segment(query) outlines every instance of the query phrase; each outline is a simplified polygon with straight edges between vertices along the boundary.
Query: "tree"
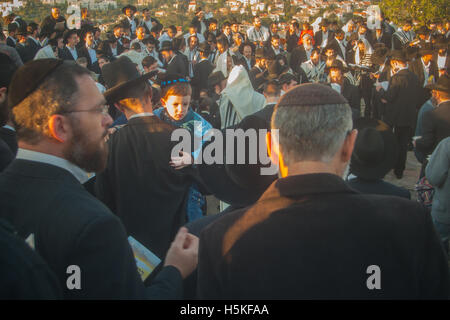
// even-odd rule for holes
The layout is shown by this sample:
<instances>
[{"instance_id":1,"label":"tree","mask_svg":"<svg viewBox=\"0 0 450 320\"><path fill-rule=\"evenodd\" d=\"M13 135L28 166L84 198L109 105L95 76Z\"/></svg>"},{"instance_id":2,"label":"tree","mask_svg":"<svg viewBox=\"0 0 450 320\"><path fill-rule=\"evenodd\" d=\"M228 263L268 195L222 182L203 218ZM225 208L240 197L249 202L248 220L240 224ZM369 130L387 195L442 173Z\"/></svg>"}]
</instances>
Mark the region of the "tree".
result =
<instances>
[{"instance_id":1,"label":"tree","mask_svg":"<svg viewBox=\"0 0 450 320\"><path fill-rule=\"evenodd\" d=\"M396 23L399 23L402 18L411 18L420 22L418 23L424 24L428 21L436 19L448 19L450 16L450 6L448 6L448 0L412 0L408 1L400 0L381 0L379 4L384 14Z\"/></svg>"}]
</instances>

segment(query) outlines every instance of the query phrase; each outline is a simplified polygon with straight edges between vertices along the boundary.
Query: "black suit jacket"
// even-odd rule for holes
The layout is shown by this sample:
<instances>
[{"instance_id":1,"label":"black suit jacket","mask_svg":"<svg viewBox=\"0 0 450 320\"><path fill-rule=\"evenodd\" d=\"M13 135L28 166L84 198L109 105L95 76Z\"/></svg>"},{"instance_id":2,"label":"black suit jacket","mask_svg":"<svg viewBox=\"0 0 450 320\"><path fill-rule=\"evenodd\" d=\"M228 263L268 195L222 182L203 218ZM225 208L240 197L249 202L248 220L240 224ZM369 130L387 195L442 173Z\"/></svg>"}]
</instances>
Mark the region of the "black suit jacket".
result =
<instances>
[{"instance_id":1,"label":"black suit jacket","mask_svg":"<svg viewBox=\"0 0 450 320\"><path fill-rule=\"evenodd\" d=\"M126 126L116 132L109 140L109 149L108 164L106 170L97 176L96 185L96 195L104 203L119 217L124 224L127 232L162 259L165 255L179 228L186 223L186 202L188 191L194 180L195 170L191 167L180 170L175 170L169 165L172 148L176 143L171 141L170 137L175 128L154 116L132 118Z\"/></svg>"},{"instance_id":2,"label":"black suit jacket","mask_svg":"<svg viewBox=\"0 0 450 320\"><path fill-rule=\"evenodd\" d=\"M409 64L409 70L415 74L417 76L422 88L420 91L420 106L422 106L431 96L431 90L424 88L424 84L425 80L424 71L422 61L420 58L415 60ZM437 81L438 77L438 71L436 62L432 60L430 63L430 69L429 76L434 76L435 81Z\"/></svg>"},{"instance_id":3,"label":"black suit jacket","mask_svg":"<svg viewBox=\"0 0 450 320\"><path fill-rule=\"evenodd\" d=\"M419 299L447 299L449 292L449 276L447 259L440 240L434 229L430 215L420 204L396 197L360 194L352 189L338 176L329 174L306 174L279 179L272 184L255 204L249 207L225 214L201 232L199 253L198 286L200 299ZM381 290L369 290L367 283L371 283L372 265L380 268Z\"/></svg>"},{"instance_id":4,"label":"black suit jacket","mask_svg":"<svg viewBox=\"0 0 450 320\"><path fill-rule=\"evenodd\" d=\"M450 136L450 101L446 101L448 102L444 102L434 109L424 113L422 123L422 138L415 141L417 150L425 155L431 154L440 141Z\"/></svg>"},{"instance_id":5,"label":"black suit jacket","mask_svg":"<svg viewBox=\"0 0 450 320\"><path fill-rule=\"evenodd\" d=\"M191 84L193 88L193 97L194 99L198 99L200 90L204 89L208 89L208 78L211 73L214 69L214 67L210 61L208 60L204 60L194 65L193 72L194 72L194 76L191 82Z\"/></svg>"},{"instance_id":6,"label":"black suit jacket","mask_svg":"<svg viewBox=\"0 0 450 320\"><path fill-rule=\"evenodd\" d=\"M172 61L172 62L168 64L166 70L167 70L167 74L171 74L176 73L181 74L185 77L189 77L189 63L187 57L183 54L178 52Z\"/></svg>"},{"instance_id":7,"label":"black suit jacket","mask_svg":"<svg viewBox=\"0 0 450 320\"><path fill-rule=\"evenodd\" d=\"M66 46L64 46L60 51L60 59L65 60L70 60L75 61L75 59L72 54ZM77 47L76 49L78 57L80 57L79 49ZM89 58L88 62L90 60Z\"/></svg>"},{"instance_id":8,"label":"black suit jacket","mask_svg":"<svg viewBox=\"0 0 450 320\"><path fill-rule=\"evenodd\" d=\"M299 35L298 37L296 33L292 34L292 35L288 33L286 37L286 49L289 53L291 52L297 47L299 39Z\"/></svg>"},{"instance_id":9,"label":"black suit jacket","mask_svg":"<svg viewBox=\"0 0 450 320\"><path fill-rule=\"evenodd\" d=\"M320 30L316 32L314 36L315 46L316 46L320 47L322 43L323 38L323 34L322 30ZM334 38L334 32L328 30L328 39L327 44L329 44Z\"/></svg>"},{"instance_id":10,"label":"black suit jacket","mask_svg":"<svg viewBox=\"0 0 450 320\"><path fill-rule=\"evenodd\" d=\"M23 62L25 63L32 60L36 54L41 48L41 46L37 44L33 39L28 38L24 44L18 43L17 44L16 49L20 56Z\"/></svg>"},{"instance_id":11,"label":"black suit jacket","mask_svg":"<svg viewBox=\"0 0 450 320\"><path fill-rule=\"evenodd\" d=\"M303 45L299 46L298 46L292 50L289 64L291 68L295 73L300 74L301 64L307 61L308 59L306 51Z\"/></svg>"},{"instance_id":12,"label":"black suit jacket","mask_svg":"<svg viewBox=\"0 0 450 320\"><path fill-rule=\"evenodd\" d=\"M266 75L266 71L260 69L256 66L254 66L249 72L249 77L254 89L256 90L266 81L265 77Z\"/></svg>"},{"instance_id":13,"label":"black suit jacket","mask_svg":"<svg viewBox=\"0 0 450 320\"><path fill-rule=\"evenodd\" d=\"M118 299L171 298L181 297L181 277L179 271L172 267L164 268L154 281L153 287L145 288L138 273L131 248L128 243L126 231L119 219L111 213L109 209L91 195L69 171L55 166L39 162L16 159L0 176L0 216L12 224L22 238L27 238L33 233L36 251L47 263L58 279L65 299ZM81 290L68 290L66 283L68 279L67 268L72 265L80 266L81 273Z\"/></svg>"},{"instance_id":14,"label":"black suit jacket","mask_svg":"<svg viewBox=\"0 0 450 320\"><path fill-rule=\"evenodd\" d=\"M341 94L346 98L349 103L349 104L352 109L352 113L354 116L354 118L359 118L360 114L361 96L361 94L359 88L349 83L348 79L344 78L343 84L341 87Z\"/></svg>"},{"instance_id":15,"label":"black suit jacket","mask_svg":"<svg viewBox=\"0 0 450 320\"><path fill-rule=\"evenodd\" d=\"M87 48L85 45L83 45L77 48L78 58L83 57L84 57L87 59L88 63L87 68L92 71L96 73L96 74L100 74L101 72L100 68L97 62L97 59L93 64L91 57Z\"/></svg>"},{"instance_id":16,"label":"black suit jacket","mask_svg":"<svg viewBox=\"0 0 450 320\"><path fill-rule=\"evenodd\" d=\"M0 137L8 146L13 154L15 155L17 154L18 146L16 134L16 131L3 127L0 127Z\"/></svg>"},{"instance_id":17,"label":"black suit jacket","mask_svg":"<svg viewBox=\"0 0 450 320\"><path fill-rule=\"evenodd\" d=\"M387 91L381 90L381 97L387 101L387 103L384 120L391 126L401 126L413 128L415 127L417 115L417 109L421 106L420 101L420 94L423 87L419 81L416 75L407 69L405 69L400 71L391 77Z\"/></svg>"},{"instance_id":18,"label":"black suit jacket","mask_svg":"<svg viewBox=\"0 0 450 320\"><path fill-rule=\"evenodd\" d=\"M386 47L386 48L390 49L392 45L392 36L389 34L385 32L384 31L379 39L376 38L376 34L375 31L372 35L370 43L373 46L378 43L383 43Z\"/></svg>"},{"instance_id":19,"label":"black suit jacket","mask_svg":"<svg viewBox=\"0 0 450 320\"><path fill-rule=\"evenodd\" d=\"M7 41L6 39L6 44L11 47L16 48L17 40L16 42L8 36Z\"/></svg>"}]
</instances>

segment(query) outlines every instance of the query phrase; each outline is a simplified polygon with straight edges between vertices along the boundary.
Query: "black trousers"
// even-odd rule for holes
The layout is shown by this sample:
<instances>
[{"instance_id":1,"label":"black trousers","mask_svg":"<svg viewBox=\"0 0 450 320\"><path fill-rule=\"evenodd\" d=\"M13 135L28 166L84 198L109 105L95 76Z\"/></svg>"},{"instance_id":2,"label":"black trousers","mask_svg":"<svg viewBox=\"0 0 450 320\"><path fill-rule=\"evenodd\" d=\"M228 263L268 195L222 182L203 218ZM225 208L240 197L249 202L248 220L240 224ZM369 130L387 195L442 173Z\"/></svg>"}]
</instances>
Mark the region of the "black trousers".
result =
<instances>
[{"instance_id":1,"label":"black trousers","mask_svg":"<svg viewBox=\"0 0 450 320\"><path fill-rule=\"evenodd\" d=\"M407 157L408 145L412 137L412 128L405 126L394 126L394 133L397 139L398 145L398 158L396 164L394 168L394 174L402 174L405 169L406 161Z\"/></svg>"}]
</instances>

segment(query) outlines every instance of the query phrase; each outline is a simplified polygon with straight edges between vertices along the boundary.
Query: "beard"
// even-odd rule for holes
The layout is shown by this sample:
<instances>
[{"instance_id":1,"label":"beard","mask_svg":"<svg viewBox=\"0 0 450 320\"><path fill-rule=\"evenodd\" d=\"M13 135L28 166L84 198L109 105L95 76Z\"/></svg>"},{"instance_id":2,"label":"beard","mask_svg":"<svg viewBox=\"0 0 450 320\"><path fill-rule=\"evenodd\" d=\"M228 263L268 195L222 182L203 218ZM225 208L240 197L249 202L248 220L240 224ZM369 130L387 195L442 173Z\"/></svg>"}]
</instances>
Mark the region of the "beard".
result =
<instances>
[{"instance_id":1,"label":"beard","mask_svg":"<svg viewBox=\"0 0 450 320\"><path fill-rule=\"evenodd\" d=\"M93 141L89 137L89 133L82 131L78 125L73 126L73 136L69 145L64 152L64 157L69 161L87 172L94 172L98 173L102 171L106 168L109 150L105 140L108 132L106 129L101 138Z\"/></svg>"}]
</instances>

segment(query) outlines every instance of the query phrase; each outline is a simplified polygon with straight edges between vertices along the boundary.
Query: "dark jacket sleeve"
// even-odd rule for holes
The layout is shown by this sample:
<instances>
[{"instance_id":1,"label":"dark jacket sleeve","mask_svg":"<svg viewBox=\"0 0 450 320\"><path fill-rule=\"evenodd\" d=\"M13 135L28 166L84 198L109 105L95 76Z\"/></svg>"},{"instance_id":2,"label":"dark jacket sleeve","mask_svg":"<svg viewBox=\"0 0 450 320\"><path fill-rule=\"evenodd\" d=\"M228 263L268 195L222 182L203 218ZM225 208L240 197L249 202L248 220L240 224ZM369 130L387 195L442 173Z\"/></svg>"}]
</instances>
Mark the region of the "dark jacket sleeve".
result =
<instances>
[{"instance_id":1,"label":"dark jacket sleeve","mask_svg":"<svg viewBox=\"0 0 450 320\"><path fill-rule=\"evenodd\" d=\"M419 285L420 299L449 299L450 295L450 285L449 270L446 255L440 239L436 232L431 219L431 215L424 209L423 211L424 225L426 232L420 254L422 255L421 260L423 262L419 277Z\"/></svg>"},{"instance_id":2,"label":"dark jacket sleeve","mask_svg":"<svg viewBox=\"0 0 450 320\"><path fill-rule=\"evenodd\" d=\"M433 120L433 110L424 113L422 121L422 138L417 140L416 141L416 146L417 150L423 154L427 155L431 153L436 142L435 122Z\"/></svg>"}]
</instances>

